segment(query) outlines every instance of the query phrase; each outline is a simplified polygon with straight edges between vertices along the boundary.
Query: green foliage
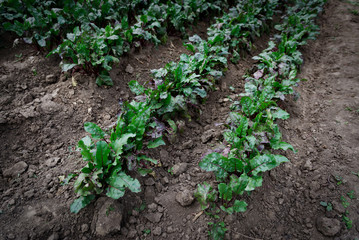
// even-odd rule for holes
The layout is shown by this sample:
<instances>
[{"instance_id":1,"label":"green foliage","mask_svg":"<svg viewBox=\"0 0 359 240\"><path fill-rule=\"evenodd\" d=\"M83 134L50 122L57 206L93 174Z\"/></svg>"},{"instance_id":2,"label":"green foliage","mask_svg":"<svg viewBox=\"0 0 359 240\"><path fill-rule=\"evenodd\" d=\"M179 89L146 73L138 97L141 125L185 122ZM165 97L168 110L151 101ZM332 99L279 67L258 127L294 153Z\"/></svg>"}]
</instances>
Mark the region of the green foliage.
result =
<instances>
[{"instance_id":1,"label":"green foliage","mask_svg":"<svg viewBox=\"0 0 359 240\"><path fill-rule=\"evenodd\" d=\"M321 206L325 207L328 212L331 211L332 211L333 207L331 203L329 202L321 201L320 204Z\"/></svg>"},{"instance_id":2,"label":"green foliage","mask_svg":"<svg viewBox=\"0 0 359 240\"><path fill-rule=\"evenodd\" d=\"M218 183L217 189L212 189L209 184L199 185L195 195L204 210L211 211L216 208L215 202L220 198L222 203L219 207L222 211L230 214L245 211L247 205L244 201L236 199L245 192L249 193L262 185L262 174L278 166L284 162L288 162L287 158L281 155L272 154L272 150L290 150L296 152L290 144L283 141L279 126L274 122L278 119L284 120L289 118L289 114L277 106L277 100L285 100L285 95L294 93L293 87L300 81L296 76L302 61L301 54L298 50L298 46L306 44L306 40L313 39L317 33L318 28L314 23L314 18L320 12L325 1L305 1L297 0L294 5L287 7L287 14L282 23L275 28L281 32L276 37L276 42L270 40L269 47L253 59L259 61L253 73L246 75L245 93L241 94L242 98L234 103L232 107L235 111L230 113L227 122L227 129L223 134L225 141L230 145L221 152L223 153L214 152L207 155L200 161L199 165L203 170L214 172ZM210 28L213 35L212 40L219 39L223 40L227 38L237 38L236 31L221 32L227 27L222 29L223 25L235 29L236 20L228 20L224 18L222 22L218 19L216 27ZM332 208L331 203L320 202L329 212ZM234 45L229 45L229 50L241 44L246 44L246 42L238 42ZM253 7L247 12L256 13L262 11ZM270 2L266 5L258 8L271 9L270 4L275 2ZM233 14L239 18L243 17L237 9ZM218 225L213 228L215 234ZM232 44L232 39L227 41ZM253 28L259 27L254 24ZM248 2L244 1L244 5Z\"/></svg>"},{"instance_id":3,"label":"green foliage","mask_svg":"<svg viewBox=\"0 0 359 240\"><path fill-rule=\"evenodd\" d=\"M150 164L157 164L157 161L145 156L141 152L145 145L148 148L153 148L165 144L160 136L146 136L144 133L155 126L151 120L152 109L143 103L131 102L133 103L125 103L116 125L108 131L104 131L100 127L93 123L85 123L85 130L91 135L84 138L79 141L78 146L84 161L88 163L82 168L74 184L75 191L80 197L74 201L71 207L71 211L76 213L91 202L98 194L104 193L109 197L116 199L121 198L125 193L126 189L136 193L141 191L141 187L139 181L128 175L129 171L134 170L142 175L146 175L150 171ZM68 175L72 177L75 175Z\"/></svg>"},{"instance_id":4,"label":"green foliage","mask_svg":"<svg viewBox=\"0 0 359 240\"><path fill-rule=\"evenodd\" d=\"M205 14L209 14L219 12L228 7L227 1L209 0L187 0L180 3L174 0L165 2L160 0L142 1L138 0L134 1L123 0L119 1L103 0L89 0L71 1L67 0L57 1L22 0L0 1L0 17L4 31L13 31L27 43L35 43L41 47L56 48L48 54L58 54L63 59L61 66L63 71L68 71L75 67L81 67L89 73L93 73L97 76L96 83L100 85L113 85L109 73L113 64L117 63L122 55L128 51L132 45L138 46L147 41L159 44L162 39L166 39L167 31L174 29L184 34L186 26L193 23Z\"/></svg>"},{"instance_id":5,"label":"green foliage","mask_svg":"<svg viewBox=\"0 0 359 240\"><path fill-rule=\"evenodd\" d=\"M130 103L125 103L116 126L108 131L104 131L93 123L85 123L85 130L91 134L92 138L88 137L79 142L79 147L82 155L87 164L81 171L74 185L75 191L80 197L104 193L108 196L116 199L124 196L126 188L135 193L141 190L139 182L128 175L128 171L135 170L142 176L152 171L146 163L157 163L140 153L144 146L149 149L164 145L163 135L169 138L177 132L177 125L171 118L176 114L180 113L187 116L188 106L197 106L202 99L207 98L207 92L211 90L216 80L223 75L223 71L227 66L228 46L223 46L219 38L208 41L202 40L198 35L191 37L185 46L196 54L190 55L182 54L178 63L171 62L163 68L152 71L154 79L146 86L142 86L136 81L132 81L128 84L132 92L137 95L136 100ZM90 22L83 24L67 35L67 40L52 52L57 53L65 57L62 65L64 70L69 70L80 64L86 69L91 70L101 71L98 80L98 84L112 84L108 72L111 68L111 63L118 61L117 57L129 49L127 43L133 42L142 37L146 40L158 41L149 34L160 34L160 24L166 22L157 18L166 18L166 7L161 8L159 1L154 1L141 15L136 17L136 21L141 22L130 27L125 17L114 26L109 24L103 29ZM212 9L218 9L224 1L184 1L183 5L187 11L191 11L185 6L190 5L192 9L197 9L195 14ZM202 197L203 209L206 209L206 202L216 200L218 193L205 184L195 195ZM234 199L234 206L223 208L228 212L240 212L245 210L247 203ZM250 9L254 3L256 8L262 8L262 1L252 0L238 6L237 9L242 8L246 10ZM249 189L262 183L259 177L250 175L248 182ZM233 190L230 188L226 193L221 190L221 199L229 200ZM245 136L253 151L255 144L255 138L251 136ZM247 184L241 187L233 186L236 192L246 190ZM266 162L261 165L268 165L268 170L275 162ZM82 200L80 207L84 207L87 203ZM177 22L173 24L181 28L181 24ZM238 162L235 167L244 167ZM263 166L258 172L266 170ZM269 161L277 161L275 157ZM207 4L204 8L200 3ZM282 114L277 114L279 119ZM69 62L64 61L71 58Z\"/></svg>"},{"instance_id":6,"label":"green foliage","mask_svg":"<svg viewBox=\"0 0 359 240\"><path fill-rule=\"evenodd\" d=\"M223 46L229 47L235 53L232 58L234 62L238 61L239 55L237 51L242 50L251 50L252 46L251 41L256 37L260 36L260 33L267 27L266 22L272 19L273 14L278 4L278 0L247 0L236 3L238 4L234 7L229 9L229 12L224 14L222 17L216 19L216 23L212 25L208 30L208 40L210 43L221 42Z\"/></svg>"},{"instance_id":7,"label":"green foliage","mask_svg":"<svg viewBox=\"0 0 359 240\"><path fill-rule=\"evenodd\" d=\"M209 207L208 203L211 202L213 202L217 200L217 191L212 188L208 183L204 182L203 184L199 184L195 193L194 194L194 195L199 202L201 206L202 210L204 210L208 208Z\"/></svg>"},{"instance_id":8,"label":"green foliage","mask_svg":"<svg viewBox=\"0 0 359 240\"><path fill-rule=\"evenodd\" d=\"M225 226L224 222L220 222L216 223L212 222L209 222L210 229L209 234L210 239L217 240L224 239L225 233L228 230L225 227Z\"/></svg>"},{"instance_id":9,"label":"green foliage","mask_svg":"<svg viewBox=\"0 0 359 240\"><path fill-rule=\"evenodd\" d=\"M355 191L353 190L349 192L348 191L347 196L351 199L355 199L356 198Z\"/></svg>"},{"instance_id":10,"label":"green foliage","mask_svg":"<svg viewBox=\"0 0 359 240\"><path fill-rule=\"evenodd\" d=\"M350 204L347 199L343 196L342 197L341 195L340 200L344 208L348 208L350 205Z\"/></svg>"},{"instance_id":11,"label":"green foliage","mask_svg":"<svg viewBox=\"0 0 359 240\"><path fill-rule=\"evenodd\" d=\"M346 210L345 215L344 213L342 217L344 224L345 222L345 226L346 224L347 229L351 229L353 225L353 223L351 219L350 219L348 215L349 215L349 212L347 211Z\"/></svg>"}]
</instances>

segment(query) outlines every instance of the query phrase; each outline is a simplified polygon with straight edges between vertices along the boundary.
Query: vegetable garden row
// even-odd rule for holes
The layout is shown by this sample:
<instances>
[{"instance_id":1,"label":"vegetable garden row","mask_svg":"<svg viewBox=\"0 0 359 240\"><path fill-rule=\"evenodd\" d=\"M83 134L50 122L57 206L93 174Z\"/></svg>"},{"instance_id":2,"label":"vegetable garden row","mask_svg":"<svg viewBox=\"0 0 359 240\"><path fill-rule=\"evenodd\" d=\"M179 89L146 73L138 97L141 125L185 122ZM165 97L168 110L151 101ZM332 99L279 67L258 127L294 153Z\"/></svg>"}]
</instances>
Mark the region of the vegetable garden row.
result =
<instances>
[{"instance_id":1,"label":"vegetable garden row","mask_svg":"<svg viewBox=\"0 0 359 240\"><path fill-rule=\"evenodd\" d=\"M237 63L240 59L240 52L250 50L254 39L269 28L279 5L279 0L250 0L238 1L234 4L226 1L186 1L181 5L175 1L154 1L114 2L110 1L61 1L57 3L33 1L6 1L3 5L1 16L10 21L3 24L5 30L14 31L28 43L36 41L39 46L50 48L56 36L66 36L50 54L58 53L61 57L63 70L68 71L79 66L98 75L97 83L111 85L109 74L112 64L118 62L118 58L130 49L144 41L151 41L156 44L164 40L168 30L172 28L184 33L186 26L199 19L202 14L220 12L222 8L230 8L207 29L208 40L203 40L197 35L190 37L185 45L193 54L182 54L178 62L169 62L164 68L152 70L153 79L144 85L132 80L128 85L136 97L132 102L123 102L117 122L109 129L104 130L90 122L85 123L85 130L92 135L79 140L78 147L86 164L78 173L71 174L64 180L65 184L75 177L74 188L79 197L71 204L71 211L77 213L101 194L116 199L123 197L126 191L141 192L141 186L134 171L143 176L151 172L157 161L146 156L147 151L165 144L165 138L170 139L177 132L176 117L189 117L188 108L194 109L207 98L209 91L214 90L217 80L223 76L230 60ZM282 141L282 135L275 119L289 119L289 114L277 106L277 101L285 99L285 95L294 93L293 88L300 80L296 76L303 61L298 48L310 39L314 39L318 29L314 22L316 17L321 11L326 0L296 0L286 3L285 12L280 24L275 26L277 33L268 44L268 48L254 58L258 62L251 74L245 76L245 92L239 95L240 99L233 104L226 124L228 128L223 134L227 147L221 152L210 153L200 161L199 165L204 171L214 172L217 182L210 184L205 182L198 186L195 196L206 213L215 220L211 224L210 236L214 239L223 239L226 229L220 215L221 211L229 214L246 211L247 204L240 196L262 186L262 174L289 160L277 151L296 150L289 144Z\"/></svg>"},{"instance_id":2,"label":"vegetable garden row","mask_svg":"<svg viewBox=\"0 0 359 240\"><path fill-rule=\"evenodd\" d=\"M229 4L225 1L211 0L212 1L196 0L178 1L162 1L158 0L144 1L139 0L133 1L88 0L74 1L65 0L61 1L12 0L1 2L0 18L4 30L14 32L26 43L34 43L41 47L49 49L56 47L49 55L58 54L63 60L60 64L64 72L76 68L81 68L88 72L97 75L97 85L113 85L109 73L113 64L119 62L119 58L133 47L139 47L146 42L157 44L166 41L168 31L178 31L185 35L185 28L205 15L212 15L228 8Z\"/></svg>"}]
</instances>

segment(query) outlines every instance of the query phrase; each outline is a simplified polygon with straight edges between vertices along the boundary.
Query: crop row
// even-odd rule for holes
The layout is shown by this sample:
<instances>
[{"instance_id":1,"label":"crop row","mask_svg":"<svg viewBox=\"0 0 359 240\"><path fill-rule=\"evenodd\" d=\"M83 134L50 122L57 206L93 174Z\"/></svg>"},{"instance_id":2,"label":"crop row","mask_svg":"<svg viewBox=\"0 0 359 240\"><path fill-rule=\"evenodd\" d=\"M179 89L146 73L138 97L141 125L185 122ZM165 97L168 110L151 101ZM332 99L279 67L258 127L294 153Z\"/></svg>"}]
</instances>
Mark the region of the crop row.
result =
<instances>
[{"instance_id":1,"label":"crop row","mask_svg":"<svg viewBox=\"0 0 359 240\"><path fill-rule=\"evenodd\" d=\"M156 44L167 41L167 31L176 30L185 33L185 26L192 24L205 14L209 14L221 12L229 6L227 1L211 0L190 0L180 1L172 0L164 1L159 0L143 1L139 0L133 1L123 0L119 1L103 0L88 0L72 1L68 0L56 1L24 0L13 0L9 1L0 1L0 19L4 30L14 32L27 43L37 43L39 47L56 48L48 54L58 54L62 59L61 66L63 71L68 71L74 68L82 68L89 73L94 73L97 77L97 85L113 85L109 73L113 64L118 62L120 57L132 47L138 47L148 41Z\"/></svg>"},{"instance_id":2,"label":"crop row","mask_svg":"<svg viewBox=\"0 0 359 240\"><path fill-rule=\"evenodd\" d=\"M269 44L268 48L254 58L258 62L253 73L245 76L245 92L240 94L241 98L232 105L232 110L227 121L228 128L223 135L228 147L221 152L213 152L205 156L198 165L204 170L214 172L217 182L215 188L206 182L199 185L195 194L203 209L209 216L219 219L219 209L229 214L246 211L247 203L238 197L245 193L249 193L262 185L263 178L262 173L270 170L289 160L285 156L272 153L276 150L291 150L296 152L290 144L282 141L282 135L278 125L274 122L278 119L284 120L289 118L289 114L280 108L277 103L280 100L284 100L286 95L294 93L293 87L301 80L295 77L303 61L298 47L304 45L318 34L318 26L314 24L315 18L321 11L326 0L296 0L294 6L288 6L286 16L280 25L274 26L279 32ZM215 223L211 223L212 227L210 234L213 239L223 239L226 230L223 222L218 221Z\"/></svg>"},{"instance_id":3,"label":"crop row","mask_svg":"<svg viewBox=\"0 0 359 240\"><path fill-rule=\"evenodd\" d=\"M137 95L136 100L129 102L124 102L116 124L106 132L94 123L85 123L85 130L92 135L80 140L78 146L81 151L82 157L87 163L79 174L71 174L65 179L66 183L73 177L77 177L74 186L75 191L79 196L71 206L71 212L78 212L94 199L96 195L104 193L111 198L117 199L125 195L126 188L135 193L141 190L139 181L128 175L129 171L137 171L141 176L151 172L151 166L156 165L157 161L146 156L145 151L165 144L163 137L170 139L176 133L177 125L172 119L179 115L188 115L188 107L196 106L199 102L207 96L207 92L212 89L216 79L222 76L227 63L231 41L224 41L223 37L235 40L240 39L248 43L260 32L265 28L266 22L270 20L277 5L277 0L246 0L240 2L229 11L236 14L225 15L223 19L218 18L216 23L208 29L217 28L222 31L212 34L207 42L196 35L190 38L187 46L194 54L190 55L182 54L179 62L168 63L164 68L153 70L153 79L144 87L134 80L129 83L130 89ZM218 27L218 22L229 22Z\"/></svg>"}]
</instances>

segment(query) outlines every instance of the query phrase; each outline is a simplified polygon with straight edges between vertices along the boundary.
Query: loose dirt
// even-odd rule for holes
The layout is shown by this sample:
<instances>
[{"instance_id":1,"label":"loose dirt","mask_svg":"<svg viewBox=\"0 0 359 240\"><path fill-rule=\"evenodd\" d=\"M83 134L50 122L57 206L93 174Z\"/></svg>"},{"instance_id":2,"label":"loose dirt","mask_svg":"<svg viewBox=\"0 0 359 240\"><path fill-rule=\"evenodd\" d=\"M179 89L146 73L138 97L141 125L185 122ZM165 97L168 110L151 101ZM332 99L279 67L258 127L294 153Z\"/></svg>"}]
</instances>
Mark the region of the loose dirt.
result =
<instances>
[{"instance_id":1,"label":"loose dirt","mask_svg":"<svg viewBox=\"0 0 359 240\"><path fill-rule=\"evenodd\" d=\"M191 199L191 193L196 189L196 185L204 181L214 181L213 175L199 170L198 163L202 156L213 149L221 148L221 136L231 103L236 94L243 91L243 75L254 63L249 54L236 65L231 64L217 89L201 107L202 115L183 120L183 131L174 139L174 143L157 149L149 154L162 162L162 167L154 168L155 176L141 178L142 190L140 194L129 194L118 201L101 198L76 215L69 212L69 206L76 197L71 186L60 186L60 178L81 167L83 163L76 149L77 141L86 135L82 124L88 120L104 127L111 125L116 119L120 100L128 100L133 97L126 84L134 78L143 83L150 79L150 69L162 67L169 61L177 61L181 53L187 53L179 37L171 37L166 45L155 47L147 46L124 57L111 73L114 83L112 88L97 87L93 77L77 72L72 78L61 73L58 66L59 60L55 58L46 58L31 47L22 45L12 48L9 40L6 49L0 49L0 171L0 239L179 239L207 239L209 217L201 213L199 204ZM319 37L301 49L305 60L299 77L309 80L301 83L296 90L301 97L287 99L279 104L292 115L290 119L280 122L284 138L298 150L297 154L285 153L291 161L273 170L264 177L264 184L249 196L244 197L250 206L246 213L223 217L228 226L227 239L359 239L359 176L352 173L359 173L359 67L359 17L352 11L359 8L351 3L331 0L318 20L321 29ZM265 36L255 42L257 48L252 54L256 54L266 47L269 36ZM349 231L342 220L344 215L349 217L353 226ZM328 212L321 204L330 203L334 209ZM346 208L342 205L343 196L350 205ZM198 30L203 37L205 26ZM348 195L353 190L356 196Z\"/></svg>"}]
</instances>

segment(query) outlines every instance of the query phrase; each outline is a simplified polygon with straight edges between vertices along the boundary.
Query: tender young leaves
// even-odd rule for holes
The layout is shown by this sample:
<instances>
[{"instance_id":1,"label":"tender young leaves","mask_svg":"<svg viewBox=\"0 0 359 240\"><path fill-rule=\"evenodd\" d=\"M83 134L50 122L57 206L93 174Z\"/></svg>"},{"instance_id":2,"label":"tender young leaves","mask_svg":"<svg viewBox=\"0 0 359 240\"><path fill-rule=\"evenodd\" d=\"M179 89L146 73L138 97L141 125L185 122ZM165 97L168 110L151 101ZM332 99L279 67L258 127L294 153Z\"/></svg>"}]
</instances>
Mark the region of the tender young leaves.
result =
<instances>
[{"instance_id":1,"label":"tender young leaves","mask_svg":"<svg viewBox=\"0 0 359 240\"><path fill-rule=\"evenodd\" d=\"M141 187L139 181L136 179L134 179L129 176L123 172L118 173L114 172L107 181L109 186L106 195L114 199L118 199L122 197L125 193L125 189L127 188L131 191L137 193L141 191Z\"/></svg>"},{"instance_id":2,"label":"tender young leaves","mask_svg":"<svg viewBox=\"0 0 359 240\"><path fill-rule=\"evenodd\" d=\"M290 161L285 157L280 155L267 154L263 154L265 155L259 155L255 157L250 160L250 168L253 169L249 172L254 176L258 176L257 175L262 172L268 171L280 165L281 163Z\"/></svg>"},{"instance_id":3,"label":"tender young leaves","mask_svg":"<svg viewBox=\"0 0 359 240\"><path fill-rule=\"evenodd\" d=\"M217 191L213 189L211 185L205 182L203 184L199 184L195 193L194 194L194 195L199 202L201 206L202 210L204 210L208 208L208 204L211 202L212 202L216 201L217 197Z\"/></svg>"},{"instance_id":4,"label":"tender young leaves","mask_svg":"<svg viewBox=\"0 0 359 240\"><path fill-rule=\"evenodd\" d=\"M157 122L150 123L152 109L144 103L133 102L129 103L125 102L124 104L116 126L107 131L102 130L98 125L89 122L85 123L85 130L92 135L88 136L80 140L78 146L83 158L87 163L81 170L74 184L75 192L81 197L74 202L73 207L73 212L77 212L83 207L87 205L90 201L88 196L94 196L105 191L107 196L117 199L124 196L126 189L136 193L142 190L139 181L131 177L127 174L128 170L137 170L142 176L152 171L147 163L153 164L157 164L156 160L147 157L139 152L143 147L143 141L147 142L147 148L154 148L165 144L160 133L156 134L156 138L148 141L148 137L145 133L150 129L157 126Z\"/></svg>"},{"instance_id":5,"label":"tender young leaves","mask_svg":"<svg viewBox=\"0 0 359 240\"><path fill-rule=\"evenodd\" d=\"M97 139L95 140L104 139L106 135L106 134L99 126L94 123L88 122L84 123L85 131L91 134L92 138Z\"/></svg>"},{"instance_id":6,"label":"tender young leaves","mask_svg":"<svg viewBox=\"0 0 359 240\"><path fill-rule=\"evenodd\" d=\"M294 6L288 7L288 17L285 18L284 23L275 28L283 33L277 36L278 43L269 42L269 47L253 59L258 61L257 69L253 75L246 75L245 93L241 94L242 98L232 108L239 112L232 112L227 122L228 129L224 134L224 138L230 145L230 151L222 154L218 153L212 153L205 156L199 164L201 168L207 171L213 171L219 181L218 188L218 195L224 202L220 208L230 214L245 211L247 204L234 198L246 192L250 192L261 186L263 181L262 173L270 170L289 160L285 156L270 154L270 150L289 150L295 151L291 145L283 141L279 128L275 121L279 119L284 120L289 119L289 114L278 107L276 101L285 99L285 95L293 93L293 88L300 80L295 78L299 67L302 62L301 54L297 49L299 45L305 44L307 39L312 39L316 33L317 28L314 24L313 19L320 10L325 1L304 2L296 0ZM217 19L217 25L210 28L210 42L220 41L232 43L230 39L241 33L239 26L234 25L237 21L231 21L231 17L238 16L239 23L243 15L235 9L231 9L226 19ZM186 45L191 51L195 51L195 46L200 44L200 38L191 40L196 44ZM262 11L252 7L245 12L249 15ZM268 8L268 6L262 7L273 14L274 4ZM233 41L234 45L229 46L234 47L240 43L247 44L249 42ZM233 205L227 206L234 200ZM232 27L232 31L226 30ZM246 4L246 0L242 4Z\"/></svg>"},{"instance_id":7,"label":"tender young leaves","mask_svg":"<svg viewBox=\"0 0 359 240\"><path fill-rule=\"evenodd\" d=\"M95 195L90 195L86 196L82 196L78 198L72 203L70 207L70 211L73 213L78 213L81 209L85 207L95 199Z\"/></svg>"},{"instance_id":8,"label":"tender young leaves","mask_svg":"<svg viewBox=\"0 0 359 240\"><path fill-rule=\"evenodd\" d=\"M215 223L211 222L207 224L211 225L210 226L209 236L211 238L209 239L218 240L224 239L225 235L225 233L227 230L225 227L225 226L224 222Z\"/></svg>"},{"instance_id":9,"label":"tender young leaves","mask_svg":"<svg viewBox=\"0 0 359 240\"><path fill-rule=\"evenodd\" d=\"M162 145L165 145L165 143L162 138L163 137L160 137L154 140L149 142L147 146L150 150L150 148L155 148Z\"/></svg>"},{"instance_id":10,"label":"tender young leaves","mask_svg":"<svg viewBox=\"0 0 359 240\"><path fill-rule=\"evenodd\" d=\"M225 180L229 173L234 172L236 169L236 160L238 159L229 159L225 157L221 154L215 152L205 156L200 162L199 165L203 170L216 172L215 173L217 179Z\"/></svg>"}]
</instances>

